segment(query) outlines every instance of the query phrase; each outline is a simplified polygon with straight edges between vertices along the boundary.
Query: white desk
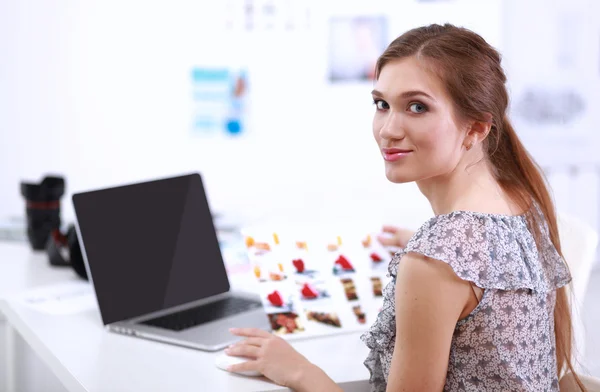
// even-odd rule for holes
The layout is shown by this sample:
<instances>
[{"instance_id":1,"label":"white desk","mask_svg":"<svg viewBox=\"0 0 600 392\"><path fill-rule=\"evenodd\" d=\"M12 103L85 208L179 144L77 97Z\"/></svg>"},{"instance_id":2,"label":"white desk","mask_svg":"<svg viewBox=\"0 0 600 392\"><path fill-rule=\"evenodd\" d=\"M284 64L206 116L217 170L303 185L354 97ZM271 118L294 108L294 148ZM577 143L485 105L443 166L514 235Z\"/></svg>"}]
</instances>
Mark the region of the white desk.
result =
<instances>
[{"instance_id":1,"label":"white desk","mask_svg":"<svg viewBox=\"0 0 600 392\"><path fill-rule=\"evenodd\" d=\"M82 392L179 391L277 391L286 390L263 379L238 376L217 369L213 363L217 353L209 353L110 333L104 329L97 309L66 315L52 315L36 311L18 301L0 300L0 309L9 325L25 340L36 354L51 370L70 392ZM361 364L369 351L359 339L358 333L294 342L294 347L311 361L322 368L347 391L368 391L368 370ZM78 279L70 269L55 269L49 266L46 257L33 255L25 246L0 244L0 298L16 290L22 290L40 285Z\"/></svg>"},{"instance_id":2,"label":"white desk","mask_svg":"<svg viewBox=\"0 0 600 392\"><path fill-rule=\"evenodd\" d=\"M77 279L72 270L64 269L54 269L49 267L47 259L44 254L32 252L28 247L18 243L0 242L0 298L6 297L12 293L19 292L35 287L75 280ZM15 346L14 329L10 327L0 310L0 391L10 391L8 385L14 385L16 369L14 367Z\"/></svg>"}]
</instances>

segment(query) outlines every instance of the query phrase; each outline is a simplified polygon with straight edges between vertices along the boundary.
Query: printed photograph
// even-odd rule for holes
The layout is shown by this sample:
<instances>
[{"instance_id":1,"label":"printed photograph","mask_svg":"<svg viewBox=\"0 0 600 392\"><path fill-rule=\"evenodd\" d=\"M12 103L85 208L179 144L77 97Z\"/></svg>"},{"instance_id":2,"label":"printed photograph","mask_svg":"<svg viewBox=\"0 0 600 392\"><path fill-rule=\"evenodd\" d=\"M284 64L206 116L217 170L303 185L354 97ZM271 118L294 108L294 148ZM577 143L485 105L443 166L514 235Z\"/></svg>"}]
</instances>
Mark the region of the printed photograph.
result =
<instances>
[{"instance_id":1,"label":"printed photograph","mask_svg":"<svg viewBox=\"0 0 600 392\"><path fill-rule=\"evenodd\" d=\"M341 236L337 236L334 240L328 241L326 247L327 252L325 257L332 261L331 273L336 276L354 274L356 270L350 256L350 249L344 245Z\"/></svg>"},{"instance_id":2,"label":"printed photograph","mask_svg":"<svg viewBox=\"0 0 600 392\"><path fill-rule=\"evenodd\" d=\"M381 278L376 276L370 278L372 286L372 292L375 297L382 297L383 285Z\"/></svg>"},{"instance_id":3,"label":"printed photograph","mask_svg":"<svg viewBox=\"0 0 600 392\"><path fill-rule=\"evenodd\" d=\"M358 300L358 296L355 284L352 278L342 278L340 280L342 284L347 301L351 301Z\"/></svg>"},{"instance_id":4,"label":"printed photograph","mask_svg":"<svg viewBox=\"0 0 600 392\"><path fill-rule=\"evenodd\" d=\"M259 293L266 313L278 313L293 312L297 311L296 306L296 297L288 284L284 283L274 283L268 282L259 284Z\"/></svg>"},{"instance_id":5,"label":"printed photograph","mask_svg":"<svg viewBox=\"0 0 600 392\"><path fill-rule=\"evenodd\" d=\"M350 260L348 256L337 252L334 256L334 260L333 264L332 273L337 276L344 275L352 274L356 272L356 270L353 264Z\"/></svg>"},{"instance_id":6,"label":"printed photograph","mask_svg":"<svg viewBox=\"0 0 600 392\"><path fill-rule=\"evenodd\" d=\"M319 276L320 272L317 268L316 262L314 257L306 252L294 252L294 255L292 256L291 265L290 269L294 276L298 276L310 278L314 279Z\"/></svg>"},{"instance_id":7,"label":"printed photograph","mask_svg":"<svg viewBox=\"0 0 600 392\"><path fill-rule=\"evenodd\" d=\"M365 252L371 269L374 270L387 270L388 265L391 258L390 253L392 252L385 247L377 240L375 235L368 234L361 242L362 246Z\"/></svg>"},{"instance_id":8,"label":"printed photograph","mask_svg":"<svg viewBox=\"0 0 600 392\"><path fill-rule=\"evenodd\" d=\"M283 264L274 262L271 260L266 259L264 260L258 260L253 263L253 270L254 276L261 282L274 281L282 281L288 278L286 274L285 275Z\"/></svg>"},{"instance_id":9,"label":"printed photograph","mask_svg":"<svg viewBox=\"0 0 600 392\"><path fill-rule=\"evenodd\" d=\"M302 332L305 330L304 326L302 325L302 321L298 314L294 312L285 312L281 313L273 313L268 315L272 330L275 334L280 335L292 334Z\"/></svg>"},{"instance_id":10,"label":"printed photograph","mask_svg":"<svg viewBox=\"0 0 600 392\"><path fill-rule=\"evenodd\" d=\"M353 312L359 324L365 324L367 320L366 315L361 306L362 305L356 305L352 307Z\"/></svg>"},{"instance_id":11,"label":"printed photograph","mask_svg":"<svg viewBox=\"0 0 600 392\"><path fill-rule=\"evenodd\" d=\"M307 280L296 280L296 287L298 291L300 299L304 301L315 303L321 303L332 298L326 281L324 280L315 280L309 279Z\"/></svg>"},{"instance_id":12,"label":"printed photograph","mask_svg":"<svg viewBox=\"0 0 600 392\"><path fill-rule=\"evenodd\" d=\"M249 250L249 259L253 267L253 273L259 282L269 282L267 281L275 282L287 279L287 274L285 270L284 264L281 259L281 251L278 249L272 251L268 244L262 244L258 243L259 247L255 247Z\"/></svg>"},{"instance_id":13,"label":"printed photograph","mask_svg":"<svg viewBox=\"0 0 600 392\"><path fill-rule=\"evenodd\" d=\"M338 328L341 328L342 326L340 319L337 314L338 313L332 312L327 312L310 310L306 309L305 312L308 321L310 321Z\"/></svg>"}]
</instances>

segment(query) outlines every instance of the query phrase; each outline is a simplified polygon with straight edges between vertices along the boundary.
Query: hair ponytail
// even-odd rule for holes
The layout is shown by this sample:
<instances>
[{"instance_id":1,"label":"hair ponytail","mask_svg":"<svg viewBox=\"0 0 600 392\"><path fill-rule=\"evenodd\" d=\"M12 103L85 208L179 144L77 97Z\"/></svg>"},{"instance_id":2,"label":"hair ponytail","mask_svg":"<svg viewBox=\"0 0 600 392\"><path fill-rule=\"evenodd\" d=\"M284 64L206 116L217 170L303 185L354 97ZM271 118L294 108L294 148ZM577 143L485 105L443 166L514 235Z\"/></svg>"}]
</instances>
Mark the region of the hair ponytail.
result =
<instances>
[{"instance_id":1,"label":"hair ponytail","mask_svg":"<svg viewBox=\"0 0 600 392\"><path fill-rule=\"evenodd\" d=\"M504 117L500 129L495 133L498 137L498 146L488 145L489 158L496 171L498 182L502 187L523 209L529 211L527 217L529 225L538 244L541 234L540 229L543 225L547 226L550 238L558 253L562 256L556 212L548 188L547 183L540 169L522 144L508 119ZM579 387L583 390L586 390L575 372L573 364L573 335L570 304L566 286L557 290L554 314L554 326L556 342L557 371L559 378L568 371L572 372ZM531 208L532 204L536 205L539 209Z\"/></svg>"}]
</instances>

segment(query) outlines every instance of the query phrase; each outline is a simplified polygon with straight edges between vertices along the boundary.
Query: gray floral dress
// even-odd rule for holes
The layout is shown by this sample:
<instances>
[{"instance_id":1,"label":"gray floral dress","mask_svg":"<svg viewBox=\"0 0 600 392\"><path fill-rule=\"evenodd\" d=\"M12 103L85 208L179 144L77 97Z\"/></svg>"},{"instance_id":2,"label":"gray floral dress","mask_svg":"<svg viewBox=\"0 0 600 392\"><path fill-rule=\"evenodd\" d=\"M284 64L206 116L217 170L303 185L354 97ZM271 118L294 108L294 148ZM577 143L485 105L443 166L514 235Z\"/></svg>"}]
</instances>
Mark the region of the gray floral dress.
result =
<instances>
[{"instance_id":1,"label":"gray floral dress","mask_svg":"<svg viewBox=\"0 0 600 392\"><path fill-rule=\"evenodd\" d=\"M361 338L371 350L365 364L371 373L372 391L385 391L396 338L395 307L395 281L398 265L403 255L409 252L415 252L448 263L460 278L471 282L485 290L481 300L471 314L457 323L452 339L445 391L558 391L553 314L557 289L569 283L571 278L563 260L551 242L546 225L540 228L542 240L538 248L528 227L526 215L511 216L458 211L449 214L436 216L424 224L411 239L404 250L395 254L389 265L390 282L384 289L384 305L374 324Z\"/></svg>"}]
</instances>

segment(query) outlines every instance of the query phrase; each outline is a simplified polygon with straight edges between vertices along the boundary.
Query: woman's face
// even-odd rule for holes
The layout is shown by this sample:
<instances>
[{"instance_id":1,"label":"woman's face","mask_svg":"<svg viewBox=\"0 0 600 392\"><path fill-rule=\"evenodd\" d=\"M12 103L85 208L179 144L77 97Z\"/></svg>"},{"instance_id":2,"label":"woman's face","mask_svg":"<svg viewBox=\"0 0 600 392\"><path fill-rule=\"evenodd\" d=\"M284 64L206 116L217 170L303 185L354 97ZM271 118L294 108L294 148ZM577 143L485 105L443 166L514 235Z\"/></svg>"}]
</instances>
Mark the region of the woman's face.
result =
<instances>
[{"instance_id":1,"label":"woman's face","mask_svg":"<svg viewBox=\"0 0 600 392\"><path fill-rule=\"evenodd\" d=\"M451 173L457 166L463 154L463 146L466 130L460 130L456 123L452 103L439 78L425 68L414 57L388 62L382 69L372 94L376 108L373 123L373 132L385 163L386 176L390 182L402 183L427 179Z\"/></svg>"}]
</instances>

